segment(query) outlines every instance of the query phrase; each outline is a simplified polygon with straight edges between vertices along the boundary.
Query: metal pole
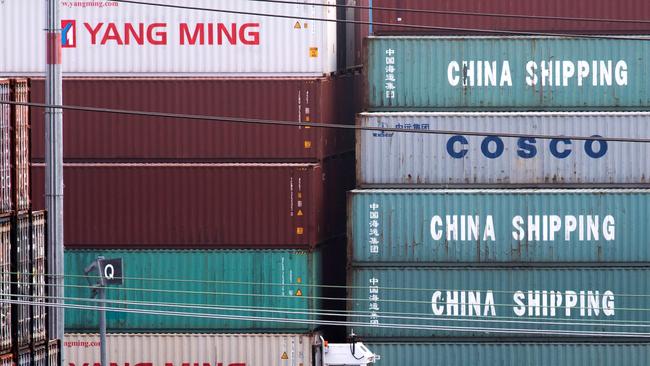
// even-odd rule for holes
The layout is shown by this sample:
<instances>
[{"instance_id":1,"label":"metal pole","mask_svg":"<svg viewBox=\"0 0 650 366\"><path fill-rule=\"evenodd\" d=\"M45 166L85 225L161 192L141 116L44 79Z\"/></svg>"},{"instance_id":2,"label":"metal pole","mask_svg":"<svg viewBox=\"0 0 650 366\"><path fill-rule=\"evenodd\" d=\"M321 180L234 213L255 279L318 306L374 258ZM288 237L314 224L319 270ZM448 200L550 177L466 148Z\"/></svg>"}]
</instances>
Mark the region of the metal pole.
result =
<instances>
[{"instance_id":1,"label":"metal pole","mask_svg":"<svg viewBox=\"0 0 650 366\"><path fill-rule=\"evenodd\" d=\"M45 190L46 206L49 222L47 226L48 248L48 272L51 276L53 286L49 286L50 293L56 300L49 300L62 305L64 296L63 225L63 166L62 145L63 117L61 109L51 108L45 108L45 155L46 169ZM62 105L61 37L61 24L58 0L46 0L46 14L47 18L46 37L46 88L45 103L51 105ZM64 308L60 306L49 312L48 331L50 339L60 339L63 346L64 336ZM61 364L66 365L64 347L60 347Z\"/></svg>"},{"instance_id":2,"label":"metal pole","mask_svg":"<svg viewBox=\"0 0 650 366\"><path fill-rule=\"evenodd\" d=\"M99 321L100 333L100 346L101 366L108 366L107 360L106 341L106 316L105 301L106 297L105 292L105 288L103 284L100 284L98 289L100 302L99 301L100 311L100 317Z\"/></svg>"}]
</instances>

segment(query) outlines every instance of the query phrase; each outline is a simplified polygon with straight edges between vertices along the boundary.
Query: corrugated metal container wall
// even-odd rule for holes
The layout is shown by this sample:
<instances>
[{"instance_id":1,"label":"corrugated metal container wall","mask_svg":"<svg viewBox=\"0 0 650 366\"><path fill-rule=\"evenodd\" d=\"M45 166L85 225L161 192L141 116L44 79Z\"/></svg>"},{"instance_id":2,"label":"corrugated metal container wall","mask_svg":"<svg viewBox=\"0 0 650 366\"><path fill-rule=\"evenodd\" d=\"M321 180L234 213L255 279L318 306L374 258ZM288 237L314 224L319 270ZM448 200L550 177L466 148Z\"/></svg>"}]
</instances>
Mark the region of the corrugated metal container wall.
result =
<instances>
[{"instance_id":1,"label":"corrugated metal container wall","mask_svg":"<svg viewBox=\"0 0 650 366\"><path fill-rule=\"evenodd\" d=\"M3 354L5 355L0 355L0 366L14 366L13 359L13 354Z\"/></svg>"},{"instance_id":2,"label":"corrugated metal container wall","mask_svg":"<svg viewBox=\"0 0 650 366\"><path fill-rule=\"evenodd\" d=\"M33 300L36 303L32 307L32 335L34 344L39 344L46 340L46 309L45 305L46 299L45 276L46 270L45 263L46 257L45 253L46 249L45 230L45 211L31 212L31 248L32 252L31 256L32 264L32 288Z\"/></svg>"},{"instance_id":3,"label":"corrugated metal container wall","mask_svg":"<svg viewBox=\"0 0 650 366\"><path fill-rule=\"evenodd\" d=\"M87 279L84 275L84 268L100 255L110 258L123 258L125 285L120 287L107 288L107 299L131 303L109 305L117 309L142 312L107 312L107 327L110 332L157 332L174 331L217 332L221 331L258 332L308 332L316 327L308 322L316 320L312 313L320 308L321 261L319 252L280 250L252 250L248 251L220 250L207 251L195 250L178 250L120 251L116 250L74 251L67 250L65 254L65 270L67 275L80 277L69 277L67 284L80 286L66 288L66 298L88 299ZM153 311L172 311L177 308L138 305L134 302L186 304L203 308L180 309L206 315L219 313L224 316L268 317L285 320L281 322L255 320L229 320L221 318L182 317L154 314ZM98 330L98 315L96 311L66 309L65 321L67 331L94 332Z\"/></svg>"},{"instance_id":4,"label":"corrugated metal container wall","mask_svg":"<svg viewBox=\"0 0 650 366\"><path fill-rule=\"evenodd\" d=\"M15 243L13 250L13 275L12 294L18 295L13 297L20 301L31 301L31 285L32 279L31 275L30 226L30 219L28 214L23 214L12 217L12 227L11 231L12 243ZM14 331L13 340L19 348L30 345L32 339L31 335L32 331L31 320L31 306L26 304L12 304L12 314Z\"/></svg>"},{"instance_id":5,"label":"corrugated metal container wall","mask_svg":"<svg viewBox=\"0 0 650 366\"><path fill-rule=\"evenodd\" d=\"M31 366L48 366L48 350L47 345L41 345L33 348L32 361Z\"/></svg>"},{"instance_id":6,"label":"corrugated metal container wall","mask_svg":"<svg viewBox=\"0 0 650 366\"><path fill-rule=\"evenodd\" d=\"M60 341L58 340L52 340L48 342L48 366L61 366L60 363Z\"/></svg>"},{"instance_id":7,"label":"corrugated metal container wall","mask_svg":"<svg viewBox=\"0 0 650 366\"><path fill-rule=\"evenodd\" d=\"M531 262L636 263L650 263L650 248L645 244L650 234L647 223L650 219L650 190L354 190L349 195L349 249L352 262L389 263L433 263L447 262L470 263L509 262L527 263Z\"/></svg>"},{"instance_id":8,"label":"corrugated metal container wall","mask_svg":"<svg viewBox=\"0 0 650 366\"><path fill-rule=\"evenodd\" d=\"M375 267L371 268L353 268L350 274L350 285L355 286L349 298L350 310L358 312L359 316L352 316L351 321L373 324L367 314L375 315L380 324L391 324L391 327L355 327L354 332L365 337L420 337L425 338L451 336L497 337L512 337L514 332L518 338L530 337L585 336L592 337L616 334L631 337L647 331L647 327L637 325L648 322L650 315L645 309L650 308L650 283L646 280L650 274L649 267L560 267L526 268L482 267L478 268L456 267ZM419 329L398 328L398 325L423 328Z\"/></svg>"},{"instance_id":9,"label":"corrugated metal container wall","mask_svg":"<svg viewBox=\"0 0 650 366\"><path fill-rule=\"evenodd\" d=\"M31 349L27 348L29 349L25 349L18 352L18 356L16 364L16 366L33 366L32 363L32 358Z\"/></svg>"},{"instance_id":10,"label":"corrugated metal container wall","mask_svg":"<svg viewBox=\"0 0 650 366\"><path fill-rule=\"evenodd\" d=\"M280 366L291 365L312 365L313 347L316 342L315 335L304 334L107 334L108 363L122 365L148 364L154 366L207 365L222 366L249 365ZM98 334L74 334L66 333L65 354L69 364L80 365L92 365L100 362L100 342Z\"/></svg>"},{"instance_id":11,"label":"corrugated metal container wall","mask_svg":"<svg viewBox=\"0 0 650 366\"><path fill-rule=\"evenodd\" d=\"M650 343L576 343L572 342L530 343L501 342L497 343L379 343L364 341L366 346L381 357L375 366L391 366L398 365L421 366L462 366L471 365L494 366L547 366L608 365L645 366L650 358Z\"/></svg>"},{"instance_id":12,"label":"corrugated metal container wall","mask_svg":"<svg viewBox=\"0 0 650 366\"><path fill-rule=\"evenodd\" d=\"M101 113L94 113L64 110L64 158L68 161L135 161L140 160L205 162L226 161L315 161L334 154L354 150L353 133L339 129L286 127L241 123L158 118ZM63 92L68 105L167 113L257 119L267 119L296 122L353 124L355 109L354 92L360 95L361 75L330 78L306 79L297 78L273 79L65 79ZM33 125L32 156L35 161L44 161L44 124L37 123ZM32 80L31 100L36 103L44 103L44 79ZM31 108L33 120L42 120L44 108Z\"/></svg>"},{"instance_id":13,"label":"corrugated metal container wall","mask_svg":"<svg viewBox=\"0 0 650 366\"><path fill-rule=\"evenodd\" d=\"M446 135L373 131L357 131L357 184L361 187L411 187L488 186L503 187L504 184L537 187L541 186L598 185L634 185L650 183L650 160L634 158L650 155L650 147L646 144L588 140L544 140L533 138L508 138L495 135L488 136ZM360 114L358 126L422 130L450 130L495 133L533 134L558 136L604 136L611 138L650 136L650 113L606 113L590 112L504 113L374 113Z\"/></svg>"},{"instance_id":14,"label":"corrugated metal container wall","mask_svg":"<svg viewBox=\"0 0 650 366\"><path fill-rule=\"evenodd\" d=\"M30 148L29 144L30 132L30 111L28 106L15 105L11 107L12 115L11 149L12 163L12 185L14 189L13 207L18 211L27 211L30 207L30 191L29 187L30 179L29 175L30 167ZM11 100L15 102L28 103L30 99L29 85L30 83L28 79L12 79L11 88L12 96Z\"/></svg>"},{"instance_id":15,"label":"corrugated metal container wall","mask_svg":"<svg viewBox=\"0 0 650 366\"><path fill-rule=\"evenodd\" d=\"M12 124L12 107L7 104L0 104L0 210L3 212L8 212L12 210L11 170L12 162L11 134ZM9 79L0 79L0 101L11 101L11 87Z\"/></svg>"},{"instance_id":16,"label":"corrugated metal container wall","mask_svg":"<svg viewBox=\"0 0 650 366\"><path fill-rule=\"evenodd\" d=\"M362 5L367 6L371 4L372 8L373 30L374 34L380 35L401 34L483 34L492 31L536 32L582 34L650 34L650 25L646 22L650 17L650 3L638 0L623 0L615 2L603 0L575 0L568 2L560 0L533 1L483 0L479 2L471 0L461 0L450 2L435 2L428 0L362 0ZM436 28L430 29L388 26L381 23L413 25ZM397 9L392 11L381 10L378 8L388 8ZM413 12L408 9L414 9L421 12ZM366 9L361 11L366 13L370 11ZM608 22L607 19L620 22ZM565 20L557 18L570 18Z\"/></svg>"},{"instance_id":17,"label":"corrugated metal container wall","mask_svg":"<svg viewBox=\"0 0 650 366\"><path fill-rule=\"evenodd\" d=\"M328 159L323 166L314 164L94 164L66 164L64 169L66 202L66 247L101 247L120 248L167 247L184 248L207 247L249 248L253 247L311 248L329 238L345 232L345 191L353 186L351 174L352 155L344 158ZM34 166L34 207L41 210L44 206L44 165Z\"/></svg>"},{"instance_id":18,"label":"corrugated metal container wall","mask_svg":"<svg viewBox=\"0 0 650 366\"><path fill-rule=\"evenodd\" d=\"M0 299L3 299L0 303L0 353L9 350L12 345L12 304L8 302L10 298L12 283L11 267L12 263L11 258L12 253L11 232L11 222L9 218L4 218L0 223L0 286Z\"/></svg>"},{"instance_id":19,"label":"corrugated metal container wall","mask_svg":"<svg viewBox=\"0 0 650 366\"><path fill-rule=\"evenodd\" d=\"M646 87L650 78L650 64L646 58L650 51L650 43L645 40L623 40L535 37L373 37L368 39L367 88L369 109L375 111L456 110L556 110L562 109L581 110L640 110L650 108L650 95Z\"/></svg>"},{"instance_id":20,"label":"corrugated metal container wall","mask_svg":"<svg viewBox=\"0 0 650 366\"><path fill-rule=\"evenodd\" d=\"M337 63L336 18L336 8L321 4L334 4L335 0L308 0L289 4L237 1L218 4L219 12L215 12L112 2L85 2L61 7L63 50L63 72L69 75L157 75L193 76L206 75L249 75L272 74L313 76L336 71ZM7 46L0 57L0 74L32 75L44 73L45 39L42 31L45 27L45 13L39 0L7 1L0 4L0 43ZM208 0L192 1L191 7L215 9L215 2ZM154 0L156 4L180 4L169 0ZM29 26L20 19L31 18ZM283 17L265 16L255 14L283 15ZM329 21L313 21L314 17Z\"/></svg>"}]
</instances>

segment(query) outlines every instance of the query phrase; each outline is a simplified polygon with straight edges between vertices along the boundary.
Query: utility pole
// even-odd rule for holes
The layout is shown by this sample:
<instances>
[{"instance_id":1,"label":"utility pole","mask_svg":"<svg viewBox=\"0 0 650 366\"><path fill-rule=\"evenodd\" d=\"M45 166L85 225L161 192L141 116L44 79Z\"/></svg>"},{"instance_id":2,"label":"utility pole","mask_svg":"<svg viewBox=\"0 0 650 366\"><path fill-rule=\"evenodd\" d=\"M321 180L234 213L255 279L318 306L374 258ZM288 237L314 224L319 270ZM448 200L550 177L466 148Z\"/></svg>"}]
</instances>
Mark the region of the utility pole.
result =
<instances>
[{"instance_id":1,"label":"utility pole","mask_svg":"<svg viewBox=\"0 0 650 366\"><path fill-rule=\"evenodd\" d=\"M50 309L48 320L48 334L51 339L59 339L63 346L64 334L64 275L64 264L63 207L63 113L61 109L55 108L45 108L45 158L46 166L45 183L46 207L49 221L47 225L48 251L47 263L50 282L49 291L50 301L55 302L59 305ZM45 104L50 105L62 105L61 26L59 0L45 0L47 21L46 34L46 87ZM64 347L60 346L61 365L65 365L65 358Z\"/></svg>"}]
</instances>

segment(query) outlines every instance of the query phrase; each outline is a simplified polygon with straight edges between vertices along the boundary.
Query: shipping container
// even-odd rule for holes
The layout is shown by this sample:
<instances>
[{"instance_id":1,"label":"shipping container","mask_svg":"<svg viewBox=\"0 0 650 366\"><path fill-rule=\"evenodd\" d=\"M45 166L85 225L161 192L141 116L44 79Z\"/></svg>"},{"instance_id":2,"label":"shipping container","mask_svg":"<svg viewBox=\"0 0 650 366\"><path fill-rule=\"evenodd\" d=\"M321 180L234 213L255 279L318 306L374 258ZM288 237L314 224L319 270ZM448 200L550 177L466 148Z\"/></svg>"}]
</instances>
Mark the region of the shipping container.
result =
<instances>
[{"instance_id":1,"label":"shipping container","mask_svg":"<svg viewBox=\"0 0 650 366\"><path fill-rule=\"evenodd\" d=\"M359 0L358 5L371 8L358 10L373 21L372 33L377 35L406 34L478 34L495 33L499 31L522 32L537 32L567 34L650 34L650 3L638 0L624 0L613 3L605 0L576 0L569 2L558 0L542 1L528 1L484 0L480 2L469 0L462 0L450 2L436 2L428 0ZM401 27L393 25L414 25L418 28Z\"/></svg>"},{"instance_id":2,"label":"shipping container","mask_svg":"<svg viewBox=\"0 0 650 366\"><path fill-rule=\"evenodd\" d=\"M12 106L8 104L0 104L0 211L9 213L12 209L11 170L12 162L11 133L12 125ZM0 79L0 102L7 102L11 101L11 85L9 79Z\"/></svg>"},{"instance_id":3,"label":"shipping container","mask_svg":"<svg viewBox=\"0 0 650 366\"><path fill-rule=\"evenodd\" d=\"M1 355L0 356L0 366L14 366L13 358L13 354L9 353Z\"/></svg>"},{"instance_id":4,"label":"shipping container","mask_svg":"<svg viewBox=\"0 0 650 366\"><path fill-rule=\"evenodd\" d=\"M411 130L417 133L406 133L382 131L357 131L357 186L370 188L405 187L443 187L466 186L501 187L505 185L534 187L549 186L616 186L647 185L650 181L650 160L634 158L650 155L650 148L647 144L592 140L572 140L567 138L541 139L530 137L508 138L499 134L591 137L624 138L650 136L650 113L641 112L615 113L598 112L486 113L369 113L358 116L358 126ZM434 130L459 131L459 135L444 135L416 132ZM460 131L491 134L484 136L469 136Z\"/></svg>"},{"instance_id":5,"label":"shipping container","mask_svg":"<svg viewBox=\"0 0 650 366\"><path fill-rule=\"evenodd\" d=\"M298 161L311 162L354 149L354 137L352 131L333 128L314 128L229 122L226 118L272 120L332 124L354 124L354 115L361 102L362 76L354 75L323 78L291 78L147 79L130 78L102 79L65 78L63 82L63 91L67 105L164 113L224 117L223 121L135 116L120 114L85 112L68 110L64 111L64 158L69 162L127 162L144 161L203 162L261 162ZM32 156L35 161L44 161L44 123L35 123L33 127ZM30 97L34 103L43 103L45 94L44 79L33 79ZM44 108L31 108L33 121L43 121Z\"/></svg>"},{"instance_id":6,"label":"shipping container","mask_svg":"<svg viewBox=\"0 0 650 366\"><path fill-rule=\"evenodd\" d=\"M31 269L30 230L30 218L28 214L22 214L11 217L12 224L11 232L13 257L12 270L12 298L17 301L28 302L32 301L31 284L32 282ZM13 341L18 348L29 346L32 340L31 305L23 303L22 304L14 303L12 306L13 330Z\"/></svg>"},{"instance_id":7,"label":"shipping container","mask_svg":"<svg viewBox=\"0 0 650 366\"><path fill-rule=\"evenodd\" d=\"M60 353L60 341L58 340L50 340L48 343L48 366L61 366Z\"/></svg>"},{"instance_id":8,"label":"shipping container","mask_svg":"<svg viewBox=\"0 0 650 366\"><path fill-rule=\"evenodd\" d=\"M45 345L41 345L33 347L32 357L32 361L31 366L48 366L48 347L45 343Z\"/></svg>"},{"instance_id":9,"label":"shipping container","mask_svg":"<svg viewBox=\"0 0 650 366\"><path fill-rule=\"evenodd\" d=\"M245 248L259 247L276 248L308 248L345 232L345 191L353 187L353 155L349 154L317 164L64 164L66 206L66 247L87 248L103 247L118 248L174 247L179 248L214 247ZM33 170L34 180L34 205L38 210L44 208L44 165L36 165Z\"/></svg>"},{"instance_id":10,"label":"shipping container","mask_svg":"<svg viewBox=\"0 0 650 366\"><path fill-rule=\"evenodd\" d=\"M590 338L603 336L622 337L636 337L648 332L650 298L649 267L569 267L565 266L547 267L447 267L406 266L402 267L356 267L351 270L349 284L353 286L348 299L354 325L354 332L366 338L377 337L392 339L396 337L409 337L426 339L455 336L462 337L532 337L545 338L562 336Z\"/></svg>"},{"instance_id":11,"label":"shipping container","mask_svg":"<svg viewBox=\"0 0 650 366\"><path fill-rule=\"evenodd\" d=\"M374 342L370 341L363 343L381 357L375 366L395 366L399 365L418 366L462 366L471 365L494 366L518 366L522 365L531 366L572 366L579 365L602 366L610 365L645 366L650 358L650 343L606 343L602 341L578 343L574 341L566 342L539 342L533 343L525 342L488 342L472 343L468 342L414 343L402 343Z\"/></svg>"},{"instance_id":12,"label":"shipping container","mask_svg":"<svg viewBox=\"0 0 650 366\"><path fill-rule=\"evenodd\" d=\"M106 288L108 307L119 311L107 311L107 329L111 332L308 332L317 327L313 322L319 319L312 313L321 308L319 286L322 282L320 252L288 250L168 250L133 251L103 250L66 250L65 258L66 283L77 287L66 287L65 294L69 304L94 305L92 301L88 303L91 293L83 270L101 254L106 258L122 258L124 285ZM98 313L92 310L65 309L66 332L96 332L98 328ZM170 312L190 312L200 315L191 317L169 315ZM148 306L147 303L160 303L159 306ZM258 318L271 318L269 322ZM227 317L240 317L233 320ZM241 317L256 318L248 320Z\"/></svg>"},{"instance_id":13,"label":"shipping container","mask_svg":"<svg viewBox=\"0 0 650 366\"><path fill-rule=\"evenodd\" d=\"M645 57L650 51L650 42L644 39L626 40L538 37L370 37L367 43L367 100L369 111L485 110L645 110L650 106L650 95L646 87L650 76L650 64Z\"/></svg>"},{"instance_id":14,"label":"shipping container","mask_svg":"<svg viewBox=\"0 0 650 366\"><path fill-rule=\"evenodd\" d=\"M650 234L645 232L650 216L650 190L469 190L354 190L349 195L349 248L351 261L355 263L487 263L492 262L511 263L558 262L573 263L650 263L650 249L644 242Z\"/></svg>"},{"instance_id":15,"label":"shipping container","mask_svg":"<svg viewBox=\"0 0 650 366\"><path fill-rule=\"evenodd\" d=\"M11 186L14 188L13 207L18 211L27 211L30 207L30 189L29 184L30 158L29 154L30 150L29 142L30 138L30 111L28 106L20 105L13 105L11 108L11 130L12 182ZM11 87L12 101L23 103L28 103L30 99L28 79L12 79Z\"/></svg>"},{"instance_id":16,"label":"shipping container","mask_svg":"<svg viewBox=\"0 0 650 366\"><path fill-rule=\"evenodd\" d=\"M320 341L317 334L150 334L113 334L107 334L108 363L120 365L136 365L144 363L154 366L202 365L206 366L265 365L263 366L297 365L313 366L313 347ZM100 340L98 334L74 334L66 333L65 350L67 362L70 366L91 365L100 362Z\"/></svg>"},{"instance_id":17,"label":"shipping container","mask_svg":"<svg viewBox=\"0 0 650 366\"><path fill-rule=\"evenodd\" d=\"M211 75L235 76L240 75L323 75L337 70L336 8L323 4L335 4L335 0L310 0L287 4L241 1L234 1L216 4L209 0L192 1L191 7L217 9L219 11L207 11L199 9L174 9L163 5L180 3L168 0L155 0L153 5L132 4L109 1L85 2L71 2L61 7L62 49L59 59L66 74L87 76L150 75L196 76ZM0 58L0 74L43 75L46 46L45 35L46 19L41 0L5 1L0 4L0 44L7 45ZM27 17L32 21L24 22Z\"/></svg>"},{"instance_id":18,"label":"shipping container","mask_svg":"<svg viewBox=\"0 0 650 366\"><path fill-rule=\"evenodd\" d=\"M12 264L11 257L12 253L11 232L11 222L9 218L0 219L0 284L0 318L0 353L11 350L12 344L12 304L8 302L11 298L12 276Z\"/></svg>"},{"instance_id":19,"label":"shipping container","mask_svg":"<svg viewBox=\"0 0 650 366\"><path fill-rule=\"evenodd\" d=\"M47 310L45 305L46 301L46 254L46 235L45 230L46 226L46 216L44 211L36 211L31 213L31 240L32 292L34 305L32 307L32 331L33 343L38 344L46 341L46 314Z\"/></svg>"},{"instance_id":20,"label":"shipping container","mask_svg":"<svg viewBox=\"0 0 650 366\"><path fill-rule=\"evenodd\" d=\"M21 350L18 351L18 355L15 366L32 366L32 355L30 347L25 349Z\"/></svg>"}]
</instances>

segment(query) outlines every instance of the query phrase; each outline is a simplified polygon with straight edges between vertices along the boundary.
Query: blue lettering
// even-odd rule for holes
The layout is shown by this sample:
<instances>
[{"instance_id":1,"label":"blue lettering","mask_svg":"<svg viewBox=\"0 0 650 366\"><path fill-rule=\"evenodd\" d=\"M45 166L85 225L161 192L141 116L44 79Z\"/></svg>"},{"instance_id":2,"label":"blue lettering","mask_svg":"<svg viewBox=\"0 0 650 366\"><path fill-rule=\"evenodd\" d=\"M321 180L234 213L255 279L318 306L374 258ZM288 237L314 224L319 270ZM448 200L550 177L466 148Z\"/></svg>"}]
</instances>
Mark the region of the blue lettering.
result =
<instances>
[{"instance_id":1,"label":"blue lettering","mask_svg":"<svg viewBox=\"0 0 650 366\"><path fill-rule=\"evenodd\" d=\"M518 148L517 153L518 156L525 159L529 159L535 157L537 153L537 148L533 145L537 142L535 138L520 138L517 144Z\"/></svg>"},{"instance_id":2,"label":"blue lettering","mask_svg":"<svg viewBox=\"0 0 650 366\"><path fill-rule=\"evenodd\" d=\"M561 142L566 145L570 145L572 144L571 140L565 139L562 140L558 139L552 139L550 143L550 150L551 154L557 158L562 159L566 158L567 157L571 154L571 150L570 148L566 148L562 151L558 151L558 144Z\"/></svg>"},{"instance_id":3,"label":"blue lettering","mask_svg":"<svg viewBox=\"0 0 650 366\"><path fill-rule=\"evenodd\" d=\"M453 158L459 159L464 157L468 152L467 148L463 147L460 151L455 151L454 146L457 142L464 146L468 144L468 140L463 136L457 135L450 138L447 143L447 151L449 155Z\"/></svg>"},{"instance_id":4,"label":"blue lettering","mask_svg":"<svg viewBox=\"0 0 650 366\"><path fill-rule=\"evenodd\" d=\"M497 158L503 153L504 149L504 145L502 140L497 136L487 136L483 141L481 145L481 149L484 156L488 158L493 159ZM491 142L495 142L496 148L494 152L491 152L489 148Z\"/></svg>"},{"instance_id":5,"label":"blue lettering","mask_svg":"<svg viewBox=\"0 0 650 366\"><path fill-rule=\"evenodd\" d=\"M584 148L586 153L589 157L597 159L603 157L607 152L608 146L606 141L602 140L586 140ZM593 151L593 144L597 142L600 146L600 148L598 152ZM594 135L590 137L603 137L598 135Z\"/></svg>"}]
</instances>

